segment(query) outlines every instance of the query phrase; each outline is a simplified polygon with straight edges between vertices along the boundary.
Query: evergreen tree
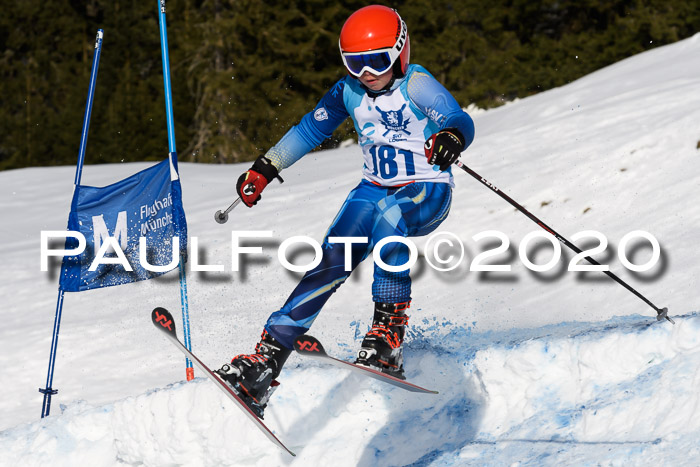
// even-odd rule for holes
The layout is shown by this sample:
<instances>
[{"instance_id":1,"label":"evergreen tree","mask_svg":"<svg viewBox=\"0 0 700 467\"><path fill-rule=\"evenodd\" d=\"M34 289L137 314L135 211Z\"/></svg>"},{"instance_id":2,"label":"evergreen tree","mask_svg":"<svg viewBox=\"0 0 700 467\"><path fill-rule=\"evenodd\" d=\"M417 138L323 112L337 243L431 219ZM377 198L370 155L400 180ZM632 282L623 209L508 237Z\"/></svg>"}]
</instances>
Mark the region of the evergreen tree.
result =
<instances>
[{"instance_id":1,"label":"evergreen tree","mask_svg":"<svg viewBox=\"0 0 700 467\"><path fill-rule=\"evenodd\" d=\"M130 0L55 0L51 2L24 0L4 3L0 29L0 169L39 165L74 164L77 156L96 30L103 27L105 36L95 96L86 163L161 160L168 151L157 4ZM271 146L318 101L325 91L346 73L338 52L338 34L346 17L367 2L353 0L340 4L319 0L292 2L252 0L167 0L167 19L177 143L182 160L219 163L252 160ZM631 55L688 37L700 29L700 11L693 2L678 0L498 0L486 3L477 0L399 0L392 2L409 25L413 62L423 64L451 91L463 106L491 107L564 84ZM332 147L355 132L348 120L323 147Z\"/></svg>"}]
</instances>

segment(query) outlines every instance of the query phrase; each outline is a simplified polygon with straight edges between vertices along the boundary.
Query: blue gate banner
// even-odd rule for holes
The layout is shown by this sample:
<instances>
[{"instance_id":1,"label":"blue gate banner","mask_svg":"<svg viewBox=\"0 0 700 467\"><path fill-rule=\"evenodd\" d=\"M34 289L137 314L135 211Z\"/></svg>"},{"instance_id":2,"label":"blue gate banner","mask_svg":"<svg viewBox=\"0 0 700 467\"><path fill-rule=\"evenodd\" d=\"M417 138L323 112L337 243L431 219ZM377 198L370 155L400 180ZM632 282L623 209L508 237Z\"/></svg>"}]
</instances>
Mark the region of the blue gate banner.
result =
<instances>
[{"instance_id":1,"label":"blue gate banner","mask_svg":"<svg viewBox=\"0 0 700 467\"><path fill-rule=\"evenodd\" d=\"M163 161L114 184L105 187L75 186L67 230L81 233L85 238L87 246L82 254L74 256L64 256L59 284L61 290L71 292L81 291L150 279L163 274L168 271L148 271L140 259L140 237L146 238L145 257L147 264L154 267L175 264L169 270L177 268L179 257L186 258L187 246L187 228L175 155ZM133 271L128 271L123 264L99 264L93 272L89 270L100 248L107 237L112 237L126 258ZM103 255L103 262L117 261L119 257L115 247L109 247ZM77 239L68 237L65 249L75 249L78 245ZM173 237L179 237L179 251L173 252Z\"/></svg>"}]
</instances>

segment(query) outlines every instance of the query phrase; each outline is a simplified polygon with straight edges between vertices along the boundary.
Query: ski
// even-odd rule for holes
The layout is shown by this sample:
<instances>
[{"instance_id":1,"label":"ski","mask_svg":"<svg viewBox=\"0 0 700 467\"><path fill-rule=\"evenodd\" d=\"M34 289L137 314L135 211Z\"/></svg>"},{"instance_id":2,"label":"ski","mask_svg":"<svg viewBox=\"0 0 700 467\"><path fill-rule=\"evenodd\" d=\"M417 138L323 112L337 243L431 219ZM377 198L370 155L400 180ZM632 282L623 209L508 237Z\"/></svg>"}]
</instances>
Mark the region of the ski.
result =
<instances>
[{"instance_id":1,"label":"ski","mask_svg":"<svg viewBox=\"0 0 700 467\"><path fill-rule=\"evenodd\" d=\"M328 355L318 339L308 335L301 335L295 339L294 348L299 354L324 361L337 367L350 370L357 373L364 375L395 386L408 391L421 393L438 394L438 391L427 389L406 381L387 374L373 368L356 364L335 358Z\"/></svg>"},{"instance_id":2,"label":"ski","mask_svg":"<svg viewBox=\"0 0 700 467\"><path fill-rule=\"evenodd\" d=\"M152 312L152 321L155 326L212 381L230 398L257 427L267 438L280 448L292 456L296 454L288 449L242 399L232 387L227 384L211 370L189 350L184 346L177 336L174 321L172 316L165 308L157 307Z\"/></svg>"}]
</instances>

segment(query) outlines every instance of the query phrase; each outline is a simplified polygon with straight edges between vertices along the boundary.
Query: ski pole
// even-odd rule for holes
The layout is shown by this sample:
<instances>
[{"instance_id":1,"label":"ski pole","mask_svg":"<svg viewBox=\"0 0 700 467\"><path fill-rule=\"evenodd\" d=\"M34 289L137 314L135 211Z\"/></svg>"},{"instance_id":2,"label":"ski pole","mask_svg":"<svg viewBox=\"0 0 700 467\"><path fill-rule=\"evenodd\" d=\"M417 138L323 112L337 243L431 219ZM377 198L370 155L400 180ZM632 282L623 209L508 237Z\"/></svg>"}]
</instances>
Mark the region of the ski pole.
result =
<instances>
[{"instance_id":1,"label":"ski pole","mask_svg":"<svg viewBox=\"0 0 700 467\"><path fill-rule=\"evenodd\" d=\"M559 234L550 227L490 182L457 159L455 165L462 169L484 185L489 188L514 207L546 231L553 235L559 241L575 252L579 254L584 252L574 244ZM668 315L668 311L667 306L661 309L656 306L649 300L627 283L610 271L601 271L603 272L642 300L657 312L657 320L660 321L664 318L673 324L676 324ZM585 259L590 263L594 265L601 266L597 261L587 255Z\"/></svg>"},{"instance_id":2,"label":"ski pole","mask_svg":"<svg viewBox=\"0 0 700 467\"><path fill-rule=\"evenodd\" d=\"M224 211L218 210L215 214L215 221L220 224L225 224L228 220L228 213L232 210L241 202L241 198L239 197Z\"/></svg>"},{"instance_id":3,"label":"ski pole","mask_svg":"<svg viewBox=\"0 0 700 467\"><path fill-rule=\"evenodd\" d=\"M229 212L235 208L242 200L240 196L224 211L218 210L215 214L215 221L220 224L225 224L228 220L228 216ZM252 190L251 194L255 191L255 187L252 182L244 187L244 193L246 189ZM275 176L281 182L279 183L284 183L284 181L280 175Z\"/></svg>"}]
</instances>

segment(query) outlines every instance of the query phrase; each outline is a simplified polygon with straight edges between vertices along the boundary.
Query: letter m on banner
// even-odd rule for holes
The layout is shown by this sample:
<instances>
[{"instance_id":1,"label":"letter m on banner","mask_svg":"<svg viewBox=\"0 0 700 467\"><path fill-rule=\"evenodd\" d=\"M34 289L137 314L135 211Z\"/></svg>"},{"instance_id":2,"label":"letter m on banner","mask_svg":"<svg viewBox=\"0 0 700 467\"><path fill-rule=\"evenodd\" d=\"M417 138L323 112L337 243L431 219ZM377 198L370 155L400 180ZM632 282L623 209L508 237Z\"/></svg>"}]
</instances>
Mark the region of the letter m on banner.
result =
<instances>
[{"instance_id":1,"label":"letter m on banner","mask_svg":"<svg viewBox=\"0 0 700 467\"><path fill-rule=\"evenodd\" d=\"M59 287L62 291L73 292L123 284L152 278L178 267L179 257L186 258L187 244L187 226L181 198L181 189L177 167L177 158L172 156L157 164L109 186L99 187L76 185L68 221L68 230L80 232L86 238L86 248L80 256L65 256L62 265ZM77 247L77 239L67 238L66 249Z\"/></svg>"}]
</instances>

